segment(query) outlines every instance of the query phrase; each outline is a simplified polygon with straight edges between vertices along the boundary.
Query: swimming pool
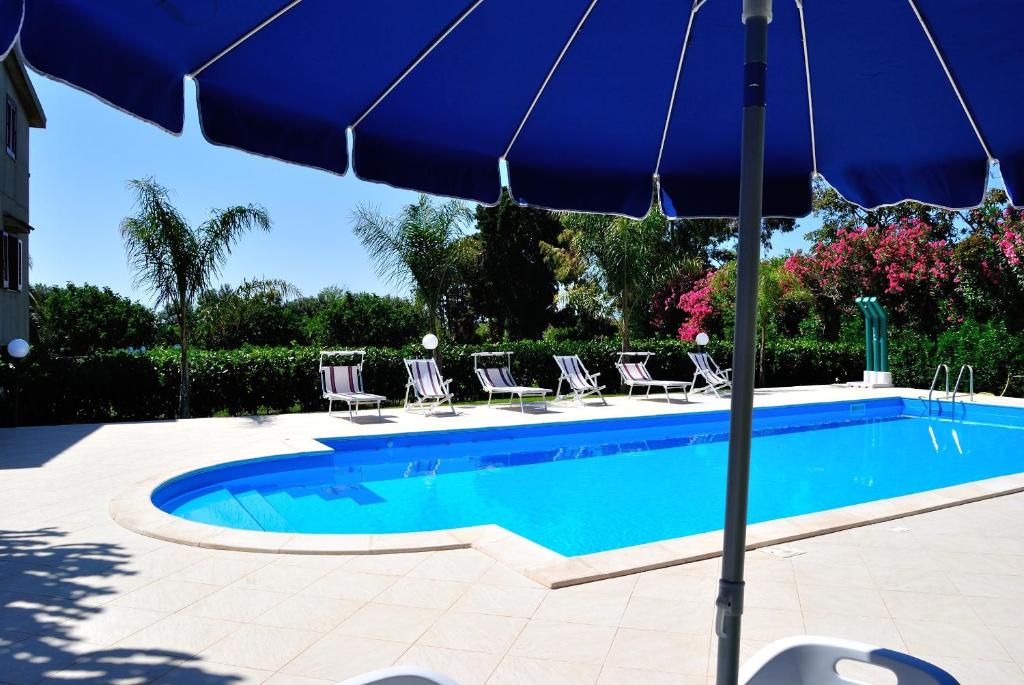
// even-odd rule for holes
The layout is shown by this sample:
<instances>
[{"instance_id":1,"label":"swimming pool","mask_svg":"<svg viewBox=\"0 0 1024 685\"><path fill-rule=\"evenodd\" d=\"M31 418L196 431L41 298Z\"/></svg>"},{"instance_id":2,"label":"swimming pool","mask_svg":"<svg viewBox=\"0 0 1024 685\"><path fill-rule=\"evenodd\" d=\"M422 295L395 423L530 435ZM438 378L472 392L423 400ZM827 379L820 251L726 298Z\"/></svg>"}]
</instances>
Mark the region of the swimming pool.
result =
<instances>
[{"instance_id":1,"label":"swimming pool","mask_svg":"<svg viewBox=\"0 0 1024 685\"><path fill-rule=\"evenodd\" d=\"M233 462L189 473L166 482L152 493L152 502L163 511L197 522L246 530L304 533L399 533L496 524L561 554L574 556L721 529L724 509L728 413L721 411L627 418L321 440L326 451ZM756 408L754 418L749 519L754 523L910 494L1024 471L1024 409L958 403L954 417L947 401L940 416L928 416L923 401L894 398Z\"/></svg>"}]
</instances>

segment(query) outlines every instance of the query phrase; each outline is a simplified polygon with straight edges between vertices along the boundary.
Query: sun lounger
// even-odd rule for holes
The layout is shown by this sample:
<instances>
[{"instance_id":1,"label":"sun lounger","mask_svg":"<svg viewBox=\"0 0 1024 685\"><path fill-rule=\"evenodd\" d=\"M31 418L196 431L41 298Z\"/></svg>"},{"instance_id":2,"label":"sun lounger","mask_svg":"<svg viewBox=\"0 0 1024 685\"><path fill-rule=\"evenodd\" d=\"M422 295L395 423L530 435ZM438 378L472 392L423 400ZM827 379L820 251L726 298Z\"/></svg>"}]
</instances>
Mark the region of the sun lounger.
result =
<instances>
[{"instance_id":1,"label":"sun lounger","mask_svg":"<svg viewBox=\"0 0 1024 685\"><path fill-rule=\"evenodd\" d=\"M436 363L433 359L404 359L408 374L405 402L405 409L423 409L426 414L431 412L446 401L453 415L456 413L452 404L453 395L449 390L450 381L442 378Z\"/></svg>"},{"instance_id":2,"label":"sun lounger","mask_svg":"<svg viewBox=\"0 0 1024 685\"><path fill-rule=\"evenodd\" d=\"M384 396L364 392L362 372L365 351L359 349L353 351L324 351L320 352L319 371L323 398L329 401L328 415L332 415L333 401L345 402L348 406L349 418L353 419L353 405L357 414L361 404L376 405L379 417L381 417L381 403L388 398ZM333 364L335 360L348 361L348 364Z\"/></svg>"},{"instance_id":3,"label":"sun lounger","mask_svg":"<svg viewBox=\"0 0 1024 685\"><path fill-rule=\"evenodd\" d=\"M622 384L629 388L628 395L632 397L634 388L646 389L645 397L649 396L650 392L653 388L660 388L664 390L666 402L671 403L670 390L682 390L684 394L684 401L688 401L688 389L692 386L692 382L654 379L647 367L647 362L655 353L639 351L637 352L621 352L615 365L619 372Z\"/></svg>"},{"instance_id":4,"label":"sun lounger","mask_svg":"<svg viewBox=\"0 0 1024 685\"><path fill-rule=\"evenodd\" d=\"M551 392L550 389L518 385L513 378L511 371L511 352L478 352L472 354L474 361L474 369L483 389L488 395L488 406L490 406L493 394L508 394L510 407L516 395L519 397L521 411L525 414L524 396L541 397L544 410L546 411L546 395Z\"/></svg>"},{"instance_id":5,"label":"sun lounger","mask_svg":"<svg viewBox=\"0 0 1024 685\"><path fill-rule=\"evenodd\" d=\"M595 393L605 405L608 405L601 392L606 386L599 386L597 379L600 373L590 374L583 365L578 355L564 356L555 355L554 359L560 371L560 375L556 395L556 401L562 399L561 390L563 382L567 383L570 393L574 401L578 404L582 404L583 399Z\"/></svg>"},{"instance_id":6,"label":"sun lounger","mask_svg":"<svg viewBox=\"0 0 1024 685\"><path fill-rule=\"evenodd\" d=\"M707 352L691 353L687 354L695 365L693 384L695 384L698 377L703 378L707 384L698 390L705 393L709 390L719 397L719 390L732 390L731 369L721 369Z\"/></svg>"}]
</instances>

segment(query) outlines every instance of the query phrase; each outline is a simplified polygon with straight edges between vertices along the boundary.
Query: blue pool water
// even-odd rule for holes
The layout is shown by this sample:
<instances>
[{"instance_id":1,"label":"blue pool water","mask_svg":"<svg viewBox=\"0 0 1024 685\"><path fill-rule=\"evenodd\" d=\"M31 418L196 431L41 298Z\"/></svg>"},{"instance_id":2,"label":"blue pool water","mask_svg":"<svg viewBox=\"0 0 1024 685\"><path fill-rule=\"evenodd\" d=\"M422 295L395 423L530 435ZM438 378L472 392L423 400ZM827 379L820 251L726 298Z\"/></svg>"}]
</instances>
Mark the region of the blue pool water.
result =
<instances>
[{"instance_id":1,"label":"blue pool water","mask_svg":"<svg viewBox=\"0 0 1024 685\"><path fill-rule=\"evenodd\" d=\"M153 494L153 503L167 512L195 521L242 529L310 533L390 533L432 530L495 523L562 554L577 555L720 529L723 521L728 412L706 412L639 418L593 420L528 426L320 440L329 450L231 463L187 474L161 485ZM928 417L922 401L893 398L755 409L749 515L751 523L835 508L1024 471L1024 410L982 405L943 405L943 415Z\"/></svg>"}]
</instances>

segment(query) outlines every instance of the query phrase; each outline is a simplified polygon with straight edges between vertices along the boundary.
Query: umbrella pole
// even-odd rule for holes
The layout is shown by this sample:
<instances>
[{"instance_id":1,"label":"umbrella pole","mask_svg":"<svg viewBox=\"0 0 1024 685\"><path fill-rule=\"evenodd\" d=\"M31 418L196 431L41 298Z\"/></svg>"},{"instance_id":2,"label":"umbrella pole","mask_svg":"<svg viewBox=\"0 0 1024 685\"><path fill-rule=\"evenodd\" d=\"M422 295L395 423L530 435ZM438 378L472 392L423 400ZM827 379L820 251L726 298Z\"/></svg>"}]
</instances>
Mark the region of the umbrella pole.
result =
<instances>
[{"instance_id":1,"label":"umbrella pole","mask_svg":"<svg viewBox=\"0 0 1024 685\"><path fill-rule=\"evenodd\" d=\"M767 26L771 19L771 0L743 0L743 18L745 29L744 103L743 108L735 321L727 483L722 570L717 600L715 629L718 637L717 685L736 685L738 681L744 586L744 566L755 366L756 321L760 252L765 133L765 95L764 84L766 60Z\"/></svg>"}]
</instances>

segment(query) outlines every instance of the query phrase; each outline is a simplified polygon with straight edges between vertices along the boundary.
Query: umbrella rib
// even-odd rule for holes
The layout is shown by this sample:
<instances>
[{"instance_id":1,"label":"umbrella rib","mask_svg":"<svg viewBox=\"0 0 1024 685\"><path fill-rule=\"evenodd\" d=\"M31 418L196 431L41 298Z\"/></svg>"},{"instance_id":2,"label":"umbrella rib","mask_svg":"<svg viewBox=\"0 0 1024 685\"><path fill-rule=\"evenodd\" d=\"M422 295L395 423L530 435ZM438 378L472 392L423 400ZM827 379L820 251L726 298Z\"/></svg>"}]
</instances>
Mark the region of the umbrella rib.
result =
<instances>
[{"instance_id":1,"label":"umbrella rib","mask_svg":"<svg viewBox=\"0 0 1024 685\"><path fill-rule=\"evenodd\" d=\"M916 0L907 0L921 27L932 47L962 108L978 139L990 163L995 159L981 132L979 127L963 95L961 90L952 73L944 56L917 5Z\"/></svg>"},{"instance_id":2,"label":"umbrella rib","mask_svg":"<svg viewBox=\"0 0 1024 685\"><path fill-rule=\"evenodd\" d=\"M809 62L808 45L805 22L803 0L796 0L800 23L806 84L811 144L813 175L818 176L818 166L816 144L816 137L814 113Z\"/></svg>"},{"instance_id":3,"label":"umbrella rib","mask_svg":"<svg viewBox=\"0 0 1024 685\"><path fill-rule=\"evenodd\" d=\"M414 61L405 68L402 72L372 103L363 113L359 115L349 128L353 129L361 123L415 68L421 64L432 51L436 48L478 7L482 4L484 0L477 0L467 7L455 20L424 49Z\"/></svg>"},{"instance_id":4,"label":"umbrella rib","mask_svg":"<svg viewBox=\"0 0 1024 685\"><path fill-rule=\"evenodd\" d=\"M583 14L552 65L513 135L500 158L505 160L511 149L517 140L520 134L551 79L589 16L599 0L592 0Z\"/></svg>"},{"instance_id":5,"label":"umbrella rib","mask_svg":"<svg viewBox=\"0 0 1024 685\"><path fill-rule=\"evenodd\" d=\"M292 0L223 49L199 67L188 74L189 78L196 78L204 71L250 38L299 4L303 0Z\"/></svg>"},{"instance_id":6,"label":"umbrella rib","mask_svg":"<svg viewBox=\"0 0 1024 685\"><path fill-rule=\"evenodd\" d=\"M664 149L675 104L683 65L696 13L707 0L695 0L689 16L677 66L672 90L661 137L654 174L655 178L659 176Z\"/></svg>"}]
</instances>

